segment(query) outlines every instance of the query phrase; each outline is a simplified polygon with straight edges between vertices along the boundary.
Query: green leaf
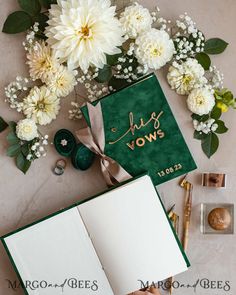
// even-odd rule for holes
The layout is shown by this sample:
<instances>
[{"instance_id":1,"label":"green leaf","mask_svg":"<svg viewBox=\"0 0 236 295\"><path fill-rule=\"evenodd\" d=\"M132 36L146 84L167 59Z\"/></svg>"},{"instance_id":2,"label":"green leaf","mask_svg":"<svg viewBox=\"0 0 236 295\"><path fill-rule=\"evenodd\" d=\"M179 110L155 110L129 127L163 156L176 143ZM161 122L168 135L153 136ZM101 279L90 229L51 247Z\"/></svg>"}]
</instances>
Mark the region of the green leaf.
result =
<instances>
[{"instance_id":1,"label":"green leaf","mask_svg":"<svg viewBox=\"0 0 236 295\"><path fill-rule=\"evenodd\" d=\"M18 2L21 8L26 12L32 16L34 16L40 13L41 9L41 5L39 1L40 0L18 0Z\"/></svg>"},{"instance_id":2,"label":"green leaf","mask_svg":"<svg viewBox=\"0 0 236 295\"><path fill-rule=\"evenodd\" d=\"M10 132L7 136L7 141L8 141L10 145L14 145L18 143L20 143L20 139L16 136L15 132L11 131L13 132Z\"/></svg>"},{"instance_id":3,"label":"green leaf","mask_svg":"<svg viewBox=\"0 0 236 295\"><path fill-rule=\"evenodd\" d=\"M8 125L1 116L0 119L0 132L3 132L8 126Z\"/></svg>"},{"instance_id":4,"label":"green leaf","mask_svg":"<svg viewBox=\"0 0 236 295\"><path fill-rule=\"evenodd\" d=\"M10 121L9 124L10 129L15 132L16 130L16 125L17 125L14 121Z\"/></svg>"},{"instance_id":5,"label":"green leaf","mask_svg":"<svg viewBox=\"0 0 236 295\"><path fill-rule=\"evenodd\" d=\"M99 69L98 75L95 79L97 82L102 83L108 82L112 76L112 69L110 65L103 65L105 66L101 69Z\"/></svg>"},{"instance_id":6,"label":"green leaf","mask_svg":"<svg viewBox=\"0 0 236 295\"><path fill-rule=\"evenodd\" d=\"M29 153L30 152L29 143L28 142L26 143L23 145L22 144L21 150L24 156L26 157Z\"/></svg>"},{"instance_id":7,"label":"green leaf","mask_svg":"<svg viewBox=\"0 0 236 295\"><path fill-rule=\"evenodd\" d=\"M201 144L203 152L205 153L208 158L209 158L217 151L219 144L219 140L216 134L214 133L209 133L206 138L203 139Z\"/></svg>"},{"instance_id":8,"label":"green leaf","mask_svg":"<svg viewBox=\"0 0 236 295\"><path fill-rule=\"evenodd\" d=\"M123 50L122 52L114 55L108 55L106 56L107 60L107 64L111 66L113 66L117 64L118 63L118 59L124 55Z\"/></svg>"},{"instance_id":9,"label":"green leaf","mask_svg":"<svg viewBox=\"0 0 236 295\"><path fill-rule=\"evenodd\" d=\"M195 130L194 133L194 138L200 140L202 140L206 138L207 136L207 134L204 134L202 131L201 133Z\"/></svg>"},{"instance_id":10,"label":"green leaf","mask_svg":"<svg viewBox=\"0 0 236 295\"><path fill-rule=\"evenodd\" d=\"M112 87L117 91L120 89L124 88L125 87L131 83L128 82L124 79L118 79L113 76L109 81L108 85Z\"/></svg>"},{"instance_id":11,"label":"green leaf","mask_svg":"<svg viewBox=\"0 0 236 295\"><path fill-rule=\"evenodd\" d=\"M45 28L48 26L47 21L49 20L48 16L43 13L38 14L36 17L35 15L34 21L39 23L39 27L40 31L44 32ZM41 38L42 38L42 35L38 33L36 35L40 37ZM44 35L43 35L44 38L46 36Z\"/></svg>"},{"instance_id":12,"label":"green leaf","mask_svg":"<svg viewBox=\"0 0 236 295\"><path fill-rule=\"evenodd\" d=\"M228 129L225 125L225 124L222 120L218 120L214 122L218 125L218 127L215 132L219 134L222 134L227 132L228 130Z\"/></svg>"},{"instance_id":13,"label":"green leaf","mask_svg":"<svg viewBox=\"0 0 236 295\"><path fill-rule=\"evenodd\" d=\"M205 69L203 70L209 70L211 64L211 60L209 56L206 53L202 52L201 53L197 53L195 57L200 65L203 65L201 66Z\"/></svg>"},{"instance_id":14,"label":"green leaf","mask_svg":"<svg viewBox=\"0 0 236 295\"><path fill-rule=\"evenodd\" d=\"M32 23L32 21L31 16L27 13L23 11L16 11L9 15L4 24L2 32L3 31L4 33L13 34L14 34L26 31L27 30L31 27Z\"/></svg>"},{"instance_id":15,"label":"green leaf","mask_svg":"<svg viewBox=\"0 0 236 295\"><path fill-rule=\"evenodd\" d=\"M18 143L13 145L12 145L8 148L7 153L8 156L10 157L14 157L18 155L21 151L21 147L20 143Z\"/></svg>"},{"instance_id":16,"label":"green leaf","mask_svg":"<svg viewBox=\"0 0 236 295\"><path fill-rule=\"evenodd\" d=\"M219 38L213 38L206 41L205 46L204 52L208 54L219 54L223 52L225 52L224 51L228 45L228 43L223 40Z\"/></svg>"},{"instance_id":17,"label":"green leaf","mask_svg":"<svg viewBox=\"0 0 236 295\"><path fill-rule=\"evenodd\" d=\"M228 106L234 105L234 97L232 92L230 91L228 91L223 94L222 101Z\"/></svg>"},{"instance_id":18,"label":"green leaf","mask_svg":"<svg viewBox=\"0 0 236 295\"><path fill-rule=\"evenodd\" d=\"M211 112L211 118L216 119L214 120L218 120L220 117L222 113L221 109L219 109L216 105Z\"/></svg>"},{"instance_id":19,"label":"green leaf","mask_svg":"<svg viewBox=\"0 0 236 295\"><path fill-rule=\"evenodd\" d=\"M20 169L25 175L26 173L30 167L31 166L31 162L26 159L22 153L19 153L16 158L16 164L19 170Z\"/></svg>"},{"instance_id":20,"label":"green leaf","mask_svg":"<svg viewBox=\"0 0 236 295\"><path fill-rule=\"evenodd\" d=\"M50 8L51 4L57 4L57 0L40 0L40 4L41 3L43 7L48 8Z\"/></svg>"},{"instance_id":21,"label":"green leaf","mask_svg":"<svg viewBox=\"0 0 236 295\"><path fill-rule=\"evenodd\" d=\"M204 122L209 119L209 115L203 115L201 116L193 113L191 116L193 120L196 120L200 122Z\"/></svg>"}]
</instances>

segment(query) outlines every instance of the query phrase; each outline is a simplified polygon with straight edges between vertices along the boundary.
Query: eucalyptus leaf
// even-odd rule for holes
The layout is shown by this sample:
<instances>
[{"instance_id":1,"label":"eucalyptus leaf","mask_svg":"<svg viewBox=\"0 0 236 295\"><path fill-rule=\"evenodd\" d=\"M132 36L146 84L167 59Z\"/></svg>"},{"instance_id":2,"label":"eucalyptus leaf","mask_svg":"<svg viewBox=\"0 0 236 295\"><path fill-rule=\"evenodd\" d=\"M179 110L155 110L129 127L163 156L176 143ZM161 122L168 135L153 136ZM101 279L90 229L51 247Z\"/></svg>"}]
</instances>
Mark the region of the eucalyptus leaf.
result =
<instances>
[{"instance_id":1,"label":"eucalyptus leaf","mask_svg":"<svg viewBox=\"0 0 236 295\"><path fill-rule=\"evenodd\" d=\"M18 168L19 169L25 174L26 174L26 173L30 167L31 166L31 162L27 160L23 154L21 153L19 153L16 158L16 165Z\"/></svg>"},{"instance_id":2,"label":"eucalyptus leaf","mask_svg":"<svg viewBox=\"0 0 236 295\"><path fill-rule=\"evenodd\" d=\"M8 149L7 152L7 156L12 157L14 157L18 155L21 151L21 147L20 143L16 143L18 144L11 145Z\"/></svg>"},{"instance_id":3,"label":"eucalyptus leaf","mask_svg":"<svg viewBox=\"0 0 236 295\"><path fill-rule=\"evenodd\" d=\"M18 2L21 8L26 12L32 16L34 16L40 13L41 9L41 5L39 1L40 0L18 0Z\"/></svg>"},{"instance_id":4,"label":"eucalyptus leaf","mask_svg":"<svg viewBox=\"0 0 236 295\"><path fill-rule=\"evenodd\" d=\"M224 51L228 45L228 43L223 40L219 38L213 38L208 40L207 40L205 44L204 52L208 54L219 54L223 52L225 52Z\"/></svg>"},{"instance_id":5,"label":"eucalyptus leaf","mask_svg":"<svg viewBox=\"0 0 236 295\"><path fill-rule=\"evenodd\" d=\"M219 134L222 134L227 132L228 130L228 129L225 125L225 124L222 120L218 120L215 122L218 126L218 127L215 132Z\"/></svg>"},{"instance_id":6,"label":"eucalyptus leaf","mask_svg":"<svg viewBox=\"0 0 236 295\"><path fill-rule=\"evenodd\" d=\"M207 53L202 52L201 53L197 53L195 57L200 65L205 69L203 70L209 70L209 69L211 65L211 60L209 56L210 55L205 54Z\"/></svg>"},{"instance_id":7,"label":"eucalyptus leaf","mask_svg":"<svg viewBox=\"0 0 236 295\"><path fill-rule=\"evenodd\" d=\"M3 26L2 32L10 34L14 34L26 31L27 30L31 27L32 23L32 19L30 15L27 13L23 11L17 11L15 12L14 12L8 16Z\"/></svg>"},{"instance_id":8,"label":"eucalyptus leaf","mask_svg":"<svg viewBox=\"0 0 236 295\"><path fill-rule=\"evenodd\" d=\"M7 136L7 140L10 145L14 145L18 143L20 143L20 139L16 136L15 132L11 131L13 132L10 132Z\"/></svg>"},{"instance_id":9,"label":"eucalyptus leaf","mask_svg":"<svg viewBox=\"0 0 236 295\"><path fill-rule=\"evenodd\" d=\"M103 65L105 66L101 69L99 69L98 75L95 79L97 82L102 83L108 82L112 76L112 69L110 65Z\"/></svg>"},{"instance_id":10,"label":"eucalyptus leaf","mask_svg":"<svg viewBox=\"0 0 236 295\"><path fill-rule=\"evenodd\" d=\"M208 158L209 158L217 151L219 144L219 140L216 134L211 132L211 133L208 134L206 138L203 139L201 144L202 148L203 151Z\"/></svg>"},{"instance_id":11,"label":"eucalyptus leaf","mask_svg":"<svg viewBox=\"0 0 236 295\"><path fill-rule=\"evenodd\" d=\"M3 132L8 126L8 125L2 117L0 117L0 132Z\"/></svg>"}]
</instances>

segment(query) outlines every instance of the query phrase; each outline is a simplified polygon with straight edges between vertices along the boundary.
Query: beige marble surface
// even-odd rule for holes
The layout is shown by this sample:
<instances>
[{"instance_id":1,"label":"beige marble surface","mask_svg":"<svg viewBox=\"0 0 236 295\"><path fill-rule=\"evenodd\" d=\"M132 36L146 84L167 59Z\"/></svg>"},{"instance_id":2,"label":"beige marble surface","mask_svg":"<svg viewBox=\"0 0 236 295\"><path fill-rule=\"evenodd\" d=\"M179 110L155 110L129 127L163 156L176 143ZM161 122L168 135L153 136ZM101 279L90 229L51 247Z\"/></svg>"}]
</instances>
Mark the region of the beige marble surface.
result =
<instances>
[{"instance_id":1,"label":"beige marble surface","mask_svg":"<svg viewBox=\"0 0 236 295\"><path fill-rule=\"evenodd\" d=\"M235 150L236 142L235 132L236 120L236 113L231 111L224 115L227 125L231 127L228 133L221 136L221 144L218 152L210 161L203 155L198 141L192 139L192 129L190 117L185 105L185 99L178 96L170 90L165 80L164 71L160 71L158 76L173 111L199 167L197 171L191 174L188 178L194 183L194 195L193 210L188 255L192 265L189 271L175 278L182 284L193 284L199 279L206 278L213 281L228 281L231 288L228 292L224 290L197 288L196 293L201 295L210 294L219 295L228 294L232 295L236 293L235 277L236 273L236 235L220 236L215 235L209 236L202 235L199 230L201 202L226 202L235 203L236 193L235 185L236 175L236 154ZM60 177L53 176L51 170L58 156L51 145L49 149L48 157L35 163L26 176L16 169L12 159L5 156L7 146L5 132L0 135L0 235L4 234L26 224L34 221L74 202L99 192L106 187L98 167L98 163L94 164L92 168L86 172L80 172L73 169L69 163L64 175ZM207 37L222 37L231 44L225 53L213 58L214 62L225 73L225 86L231 88L236 94L236 77L235 73L236 63L236 37L235 33L236 21L236 0L158 0L146 0L141 3L151 8L158 4L164 16L173 19L178 15L186 11L193 17ZM0 33L0 115L9 120L15 120L19 118L17 114L9 110L4 101L4 86L15 78L17 74L26 75L25 58L22 46L23 35L11 36ZM157 187L167 207L176 202L176 211L182 216L182 211L184 191L178 186L178 179L177 179ZM16 292L8 288L7 280L15 280L16 276L2 245L0 245L0 295L24 294L20 289ZM199 175L204 171L223 172L228 174L227 188L223 190L201 188ZM68 128L73 131L79 127L80 123L68 121L68 111L70 98L63 100L62 110L57 120L46 129L51 136L60 128ZM17 0L0 0L0 28L9 13L17 9ZM188 295L194 294L194 289L180 288L175 290L175 294Z\"/></svg>"}]
</instances>

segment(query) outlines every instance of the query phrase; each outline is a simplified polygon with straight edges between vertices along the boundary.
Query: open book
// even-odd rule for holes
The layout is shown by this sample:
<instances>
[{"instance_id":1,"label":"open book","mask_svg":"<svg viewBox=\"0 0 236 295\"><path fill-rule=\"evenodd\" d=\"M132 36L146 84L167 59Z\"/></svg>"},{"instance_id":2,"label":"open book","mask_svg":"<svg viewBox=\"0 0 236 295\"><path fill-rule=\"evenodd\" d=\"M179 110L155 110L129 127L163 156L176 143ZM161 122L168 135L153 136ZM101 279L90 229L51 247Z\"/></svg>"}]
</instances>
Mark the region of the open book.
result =
<instances>
[{"instance_id":1,"label":"open book","mask_svg":"<svg viewBox=\"0 0 236 295\"><path fill-rule=\"evenodd\" d=\"M141 281L150 283L159 281L187 270L189 263L171 226L163 206L152 182L148 174L140 177L83 202L82 202L17 231L2 237L2 241L21 280L25 285L28 280L28 287L25 294L56 295L62 294L71 295L124 295L141 288ZM44 281L43 288L39 287L34 290L29 282ZM61 286L64 281L65 285Z\"/></svg>"}]
</instances>

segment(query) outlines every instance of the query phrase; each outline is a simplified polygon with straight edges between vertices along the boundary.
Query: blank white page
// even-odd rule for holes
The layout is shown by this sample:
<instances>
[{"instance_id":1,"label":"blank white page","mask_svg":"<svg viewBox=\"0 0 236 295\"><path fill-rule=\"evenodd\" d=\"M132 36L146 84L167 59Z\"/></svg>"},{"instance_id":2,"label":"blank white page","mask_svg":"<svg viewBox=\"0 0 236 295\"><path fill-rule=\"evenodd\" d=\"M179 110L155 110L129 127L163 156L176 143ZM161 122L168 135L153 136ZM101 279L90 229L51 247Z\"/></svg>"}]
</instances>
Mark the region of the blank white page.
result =
<instances>
[{"instance_id":1,"label":"blank white page","mask_svg":"<svg viewBox=\"0 0 236 295\"><path fill-rule=\"evenodd\" d=\"M149 176L144 176L123 186L117 188L78 206L80 212L108 278L115 295L124 295L140 288L140 283L138 280L153 282L159 281L187 270L187 264L178 245L156 192Z\"/></svg>"},{"instance_id":2,"label":"blank white page","mask_svg":"<svg viewBox=\"0 0 236 295\"><path fill-rule=\"evenodd\" d=\"M114 295L100 263L77 208L70 209L5 238L5 241L23 281L29 280L30 282L46 280L48 284L52 283L52 287L40 288L35 290L27 289L29 295L57 295L61 294L72 295ZM89 288L84 288L85 282L80 285L82 288L78 288L79 284L77 281L77 289L75 280L90 281L90 285L93 285L93 281L97 280L98 290L94 291ZM65 284L63 292L61 287L53 287L55 284L60 285L66 280L68 280ZM74 288L71 288L73 281L71 277L74 281Z\"/></svg>"}]
</instances>

